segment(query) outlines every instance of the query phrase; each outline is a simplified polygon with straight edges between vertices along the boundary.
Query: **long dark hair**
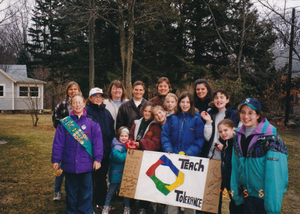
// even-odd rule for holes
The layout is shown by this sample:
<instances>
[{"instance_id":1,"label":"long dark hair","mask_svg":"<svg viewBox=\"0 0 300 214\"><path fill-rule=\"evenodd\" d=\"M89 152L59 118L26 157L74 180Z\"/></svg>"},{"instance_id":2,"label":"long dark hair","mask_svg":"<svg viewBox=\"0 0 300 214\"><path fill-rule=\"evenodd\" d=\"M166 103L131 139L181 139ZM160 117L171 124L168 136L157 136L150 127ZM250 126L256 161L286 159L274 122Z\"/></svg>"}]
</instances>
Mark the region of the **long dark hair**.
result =
<instances>
[{"instance_id":1,"label":"long dark hair","mask_svg":"<svg viewBox=\"0 0 300 214\"><path fill-rule=\"evenodd\" d=\"M213 90L211 86L207 81L208 80L202 79L197 79L194 83L194 95L195 103L207 100L212 100L213 94L212 96ZM196 90L197 85L199 85L200 84L204 84L208 91L207 94L204 99L200 99L197 95Z\"/></svg>"},{"instance_id":2,"label":"long dark hair","mask_svg":"<svg viewBox=\"0 0 300 214\"><path fill-rule=\"evenodd\" d=\"M191 116L195 116L195 108L194 101L192 93L191 93L187 91L186 91L182 93L181 94L178 99L177 107L177 111L175 113L177 116L181 111L182 113L182 110L180 106L180 104L181 100L187 97L189 98L190 102L190 107L189 112Z\"/></svg>"}]
</instances>

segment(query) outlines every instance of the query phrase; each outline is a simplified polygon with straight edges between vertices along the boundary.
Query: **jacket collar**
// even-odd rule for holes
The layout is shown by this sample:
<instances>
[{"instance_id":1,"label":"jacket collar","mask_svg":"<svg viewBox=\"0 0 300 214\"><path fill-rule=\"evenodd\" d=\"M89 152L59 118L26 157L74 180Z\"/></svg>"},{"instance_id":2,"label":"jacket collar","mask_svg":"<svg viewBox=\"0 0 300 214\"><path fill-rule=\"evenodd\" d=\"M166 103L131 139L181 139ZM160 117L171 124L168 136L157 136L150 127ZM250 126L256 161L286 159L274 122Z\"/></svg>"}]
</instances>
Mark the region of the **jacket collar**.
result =
<instances>
[{"instance_id":1,"label":"jacket collar","mask_svg":"<svg viewBox=\"0 0 300 214\"><path fill-rule=\"evenodd\" d=\"M133 98L131 98L128 102L128 106L132 106L136 107L135 103L134 102ZM141 105L143 105L146 101L144 98L142 98Z\"/></svg>"},{"instance_id":2,"label":"jacket collar","mask_svg":"<svg viewBox=\"0 0 300 214\"><path fill-rule=\"evenodd\" d=\"M73 111L71 111L71 115L69 116L73 117L71 118L77 120L82 118L85 117L86 117L87 113L85 109L83 109L83 114L79 119L78 116L73 113Z\"/></svg>"},{"instance_id":3,"label":"jacket collar","mask_svg":"<svg viewBox=\"0 0 300 214\"><path fill-rule=\"evenodd\" d=\"M269 122L265 117L257 126L255 130L250 134L253 135L276 135L277 133L277 131L275 127L269 123ZM245 127L243 124L242 126L236 129L236 132L241 134L245 135Z\"/></svg>"},{"instance_id":4,"label":"jacket collar","mask_svg":"<svg viewBox=\"0 0 300 214\"><path fill-rule=\"evenodd\" d=\"M99 107L97 104L91 103L88 105L91 106L93 108L97 108L98 109L99 108L101 110L105 109L105 105L106 106L103 102Z\"/></svg>"}]
</instances>

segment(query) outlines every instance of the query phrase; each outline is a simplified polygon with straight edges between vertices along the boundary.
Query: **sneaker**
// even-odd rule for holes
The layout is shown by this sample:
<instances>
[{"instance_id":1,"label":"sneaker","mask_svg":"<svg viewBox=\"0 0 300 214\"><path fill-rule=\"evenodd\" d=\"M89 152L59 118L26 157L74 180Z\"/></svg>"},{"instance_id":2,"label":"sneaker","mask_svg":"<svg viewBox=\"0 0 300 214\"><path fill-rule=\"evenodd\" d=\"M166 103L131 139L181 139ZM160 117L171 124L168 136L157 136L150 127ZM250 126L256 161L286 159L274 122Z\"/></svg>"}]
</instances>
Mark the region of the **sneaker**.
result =
<instances>
[{"instance_id":1,"label":"sneaker","mask_svg":"<svg viewBox=\"0 0 300 214\"><path fill-rule=\"evenodd\" d=\"M58 201L61 200L61 192L54 192L54 195L53 199L54 201Z\"/></svg>"},{"instance_id":2,"label":"sneaker","mask_svg":"<svg viewBox=\"0 0 300 214\"><path fill-rule=\"evenodd\" d=\"M181 206L180 211L184 212L185 210L186 209L182 207Z\"/></svg>"},{"instance_id":3,"label":"sneaker","mask_svg":"<svg viewBox=\"0 0 300 214\"><path fill-rule=\"evenodd\" d=\"M146 214L146 210L143 208L139 209L139 210L138 214Z\"/></svg>"},{"instance_id":4,"label":"sneaker","mask_svg":"<svg viewBox=\"0 0 300 214\"><path fill-rule=\"evenodd\" d=\"M102 213L103 214L109 214L110 207L108 206L103 206Z\"/></svg>"},{"instance_id":5,"label":"sneaker","mask_svg":"<svg viewBox=\"0 0 300 214\"><path fill-rule=\"evenodd\" d=\"M129 207L125 207L124 210L123 214L130 214L130 210L131 211Z\"/></svg>"}]
</instances>

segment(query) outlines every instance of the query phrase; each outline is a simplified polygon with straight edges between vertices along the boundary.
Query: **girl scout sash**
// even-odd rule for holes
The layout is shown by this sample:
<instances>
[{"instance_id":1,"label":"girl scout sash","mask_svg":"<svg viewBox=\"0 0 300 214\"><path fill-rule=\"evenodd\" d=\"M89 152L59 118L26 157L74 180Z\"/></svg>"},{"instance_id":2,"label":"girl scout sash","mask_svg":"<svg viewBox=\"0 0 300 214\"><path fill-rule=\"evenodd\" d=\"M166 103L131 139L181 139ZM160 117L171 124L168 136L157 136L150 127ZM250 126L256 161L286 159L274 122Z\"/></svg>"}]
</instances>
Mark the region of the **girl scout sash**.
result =
<instances>
[{"instance_id":1,"label":"girl scout sash","mask_svg":"<svg viewBox=\"0 0 300 214\"><path fill-rule=\"evenodd\" d=\"M93 156L92 151L92 145L87 136L86 135L75 121L69 116L68 116L60 120L60 121L62 124L66 129L73 137L76 141L82 145L91 157Z\"/></svg>"}]
</instances>

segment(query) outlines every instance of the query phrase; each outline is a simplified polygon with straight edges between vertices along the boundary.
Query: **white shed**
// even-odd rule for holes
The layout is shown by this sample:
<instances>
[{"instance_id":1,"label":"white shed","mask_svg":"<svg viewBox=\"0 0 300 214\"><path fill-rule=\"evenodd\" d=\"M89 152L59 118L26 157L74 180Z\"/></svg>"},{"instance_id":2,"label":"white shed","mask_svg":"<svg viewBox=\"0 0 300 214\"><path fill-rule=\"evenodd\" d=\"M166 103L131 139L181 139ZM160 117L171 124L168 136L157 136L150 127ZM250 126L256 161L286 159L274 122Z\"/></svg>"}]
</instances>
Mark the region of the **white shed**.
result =
<instances>
[{"instance_id":1,"label":"white shed","mask_svg":"<svg viewBox=\"0 0 300 214\"><path fill-rule=\"evenodd\" d=\"M39 109L43 110L44 90L44 85L46 82L40 80L29 78L27 76L27 70L26 65L0 65L0 110L20 110Z\"/></svg>"}]
</instances>

